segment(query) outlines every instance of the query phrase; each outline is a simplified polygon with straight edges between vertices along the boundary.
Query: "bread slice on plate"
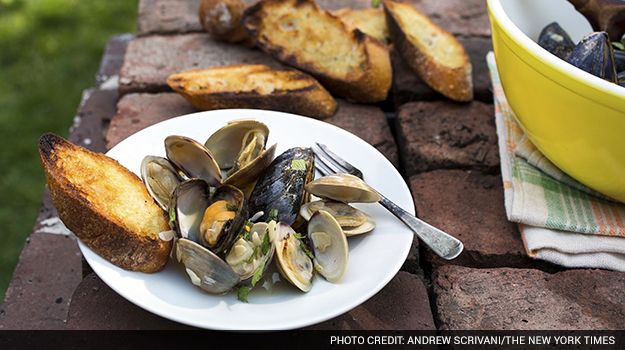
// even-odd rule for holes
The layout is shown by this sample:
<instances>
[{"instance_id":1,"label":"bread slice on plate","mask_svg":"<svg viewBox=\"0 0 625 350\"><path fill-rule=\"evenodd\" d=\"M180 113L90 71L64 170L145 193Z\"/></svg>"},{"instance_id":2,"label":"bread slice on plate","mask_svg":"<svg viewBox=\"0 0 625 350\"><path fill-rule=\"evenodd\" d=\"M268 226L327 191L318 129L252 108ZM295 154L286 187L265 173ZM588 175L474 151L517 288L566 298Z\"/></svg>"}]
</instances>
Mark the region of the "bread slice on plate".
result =
<instances>
[{"instance_id":1,"label":"bread slice on plate","mask_svg":"<svg viewBox=\"0 0 625 350\"><path fill-rule=\"evenodd\" d=\"M307 74L294 70L276 70L264 65L236 65L190 70L171 75L168 79L168 83L171 88L182 95L196 108L202 110L209 110L231 108L251 108L275 110L303 115L321 119L330 117L335 113L337 106L335 99L312 77Z\"/></svg>"},{"instance_id":2,"label":"bread slice on plate","mask_svg":"<svg viewBox=\"0 0 625 350\"><path fill-rule=\"evenodd\" d=\"M390 35L386 21L384 10L381 8L371 8L361 9L343 8L332 12L332 14L338 17L351 29L357 28L364 33L384 43L390 42Z\"/></svg>"},{"instance_id":3,"label":"bread slice on plate","mask_svg":"<svg viewBox=\"0 0 625 350\"><path fill-rule=\"evenodd\" d=\"M469 101L473 99L472 68L469 58L462 44L451 34L436 24L410 4L393 0L385 0L383 3L392 40L402 57L415 73L419 75L430 87L451 99L458 101Z\"/></svg>"},{"instance_id":4,"label":"bread slice on plate","mask_svg":"<svg viewBox=\"0 0 625 350\"><path fill-rule=\"evenodd\" d=\"M279 60L309 73L316 77L330 92L356 102L369 103L381 101L386 98L391 84L392 72L388 50L385 45L356 29L351 30L337 17L321 9L313 0L264 0L248 8L243 15L243 24L249 35L255 40L256 45Z\"/></svg>"},{"instance_id":5,"label":"bread slice on plate","mask_svg":"<svg viewBox=\"0 0 625 350\"><path fill-rule=\"evenodd\" d=\"M161 270L167 263L173 240L164 240L159 237L159 233L171 230L165 214L150 196L142 182L137 176L111 158L103 154L92 152L82 147L75 145L56 135L48 133L41 137L39 143L40 158L46 177L52 200L62 221L81 241L98 254L112 263L124 269L145 272L155 272Z\"/></svg>"}]
</instances>

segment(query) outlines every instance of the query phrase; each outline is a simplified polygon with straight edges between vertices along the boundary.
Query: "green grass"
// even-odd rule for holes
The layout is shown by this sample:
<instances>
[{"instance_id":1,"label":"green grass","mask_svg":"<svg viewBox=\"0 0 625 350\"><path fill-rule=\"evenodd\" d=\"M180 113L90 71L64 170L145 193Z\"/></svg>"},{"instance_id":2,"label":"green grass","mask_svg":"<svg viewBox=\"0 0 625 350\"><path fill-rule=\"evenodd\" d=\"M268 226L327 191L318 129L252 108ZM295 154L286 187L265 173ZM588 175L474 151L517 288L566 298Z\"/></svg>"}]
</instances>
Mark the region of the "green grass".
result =
<instances>
[{"instance_id":1,"label":"green grass","mask_svg":"<svg viewBox=\"0 0 625 350\"><path fill-rule=\"evenodd\" d=\"M127 32L134 32L137 12L137 0L0 0L0 224L0 295L2 300L26 238L31 232L37 214L44 185L44 177L39 163L36 145L39 136L47 130L66 136L79 103L82 90L94 86L98 66L106 43L111 35Z\"/></svg>"}]
</instances>

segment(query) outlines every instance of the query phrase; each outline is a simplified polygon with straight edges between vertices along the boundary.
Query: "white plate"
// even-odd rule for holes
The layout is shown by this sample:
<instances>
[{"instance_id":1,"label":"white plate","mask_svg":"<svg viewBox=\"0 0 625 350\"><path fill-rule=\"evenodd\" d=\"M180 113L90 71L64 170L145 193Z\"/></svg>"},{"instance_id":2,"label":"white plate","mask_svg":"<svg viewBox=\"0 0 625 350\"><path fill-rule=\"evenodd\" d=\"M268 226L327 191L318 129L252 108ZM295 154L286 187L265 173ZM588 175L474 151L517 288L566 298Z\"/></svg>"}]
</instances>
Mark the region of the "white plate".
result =
<instances>
[{"instance_id":1,"label":"white plate","mask_svg":"<svg viewBox=\"0 0 625 350\"><path fill-rule=\"evenodd\" d=\"M349 239L350 252L347 272L340 283L332 284L316 275L311 292L303 293L282 281L270 291L257 287L249 294L249 303L239 302L234 292L218 296L206 294L192 284L178 264L171 261L163 271L153 274L147 274L123 270L103 259L83 244L79 244L84 257L99 277L116 292L139 307L171 320L196 327L225 330L272 330L297 328L321 322L345 313L373 296L393 278L406 259L413 237L411 231L378 204L357 205L376 219L377 227L372 233ZM266 123L270 129L269 144L278 143L276 155L294 146L310 146L317 142L323 143L362 170L368 183L407 211L414 213L414 205L406 183L389 161L372 146L350 133L332 125L312 119L284 113L256 110L219 110L191 114L171 119L149 127L131 136L110 150L107 154L138 175L142 158L147 155L164 155L163 141L166 136L175 134L188 136L203 143L209 135L233 119L255 119Z\"/></svg>"}]
</instances>

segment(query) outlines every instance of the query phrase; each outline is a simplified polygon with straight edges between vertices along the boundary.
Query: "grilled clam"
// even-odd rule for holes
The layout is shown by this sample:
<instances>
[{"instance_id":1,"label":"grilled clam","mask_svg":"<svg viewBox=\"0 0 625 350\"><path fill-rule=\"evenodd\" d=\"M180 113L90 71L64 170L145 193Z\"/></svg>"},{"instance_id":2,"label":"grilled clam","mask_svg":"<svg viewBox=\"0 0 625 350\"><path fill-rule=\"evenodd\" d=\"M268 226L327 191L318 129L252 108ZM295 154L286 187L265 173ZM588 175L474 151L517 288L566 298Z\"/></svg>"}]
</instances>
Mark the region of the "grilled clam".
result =
<instances>
[{"instance_id":1,"label":"grilled clam","mask_svg":"<svg viewBox=\"0 0 625 350\"><path fill-rule=\"evenodd\" d=\"M336 219L326 211L321 210L313 214L308 225L308 236L314 251L314 264L315 270L330 282L335 283L341 280L347 268L348 258L348 244L345 235Z\"/></svg>"},{"instance_id":2,"label":"grilled clam","mask_svg":"<svg viewBox=\"0 0 625 350\"><path fill-rule=\"evenodd\" d=\"M381 198L379 193L359 178L350 174L342 173L338 173L319 178L309 183L305 187L306 191L321 198L330 199L346 203L358 203L356 202L367 203L378 202Z\"/></svg>"},{"instance_id":3,"label":"grilled clam","mask_svg":"<svg viewBox=\"0 0 625 350\"><path fill-rule=\"evenodd\" d=\"M227 292L240 282L240 277L231 267L214 253L197 243L185 238L179 238L175 244L175 255L177 260L183 264L188 275L192 283L208 293L219 294Z\"/></svg>"},{"instance_id":4,"label":"grilled clam","mask_svg":"<svg viewBox=\"0 0 625 350\"><path fill-rule=\"evenodd\" d=\"M165 158L154 156L146 156L141 163L141 177L149 193L163 210L168 211L170 204L171 196L176 187L182 180L182 178L176 168Z\"/></svg>"},{"instance_id":5,"label":"grilled clam","mask_svg":"<svg viewBox=\"0 0 625 350\"><path fill-rule=\"evenodd\" d=\"M301 205L309 201L309 196L305 190L305 185L314 177L314 152L309 148L291 148L280 155L273 161L258 180L250 196L249 202L250 212L254 213L262 211L264 215L260 220L267 221L270 211L277 210L279 222L297 227L304 222L299 215Z\"/></svg>"},{"instance_id":6,"label":"grilled clam","mask_svg":"<svg viewBox=\"0 0 625 350\"><path fill-rule=\"evenodd\" d=\"M209 185L201 179L191 179L180 184L176 189L172 197L172 206L169 217L173 219L175 229L181 237L189 239L202 245L218 255L224 253L231 247L247 217L247 209L243 193L235 187L228 185L223 185L217 188L212 196L209 195Z\"/></svg>"},{"instance_id":7,"label":"grilled clam","mask_svg":"<svg viewBox=\"0 0 625 350\"><path fill-rule=\"evenodd\" d=\"M272 220L268 223L262 222L258 222L252 225L249 231L244 233L237 239L227 255L225 260L240 277L244 283L248 283L260 268L261 275L268 268L272 260L275 250L275 246L273 242L276 236L276 222Z\"/></svg>"},{"instance_id":8,"label":"grilled clam","mask_svg":"<svg viewBox=\"0 0 625 350\"><path fill-rule=\"evenodd\" d=\"M366 233L371 231L375 228L375 224L374 220L362 211L345 203L329 200L320 200L307 203L301 207L300 214L305 220L309 221L315 212L322 210L327 212L334 217L343 230L344 234L348 237Z\"/></svg>"},{"instance_id":9,"label":"grilled clam","mask_svg":"<svg viewBox=\"0 0 625 350\"><path fill-rule=\"evenodd\" d=\"M222 176L218 165L213 156L203 145L192 139L184 136L171 135L165 139L165 149L167 158L189 178L198 178L204 180L208 185L215 186L222 184Z\"/></svg>"},{"instance_id":10,"label":"grilled clam","mask_svg":"<svg viewBox=\"0 0 625 350\"><path fill-rule=\"evenodd\" d=\"M224 183L230 184L241 188L257 179L265 168L270 164L274 157L276 144L267 149L265 149L269 133L268 127L263 123L251 120L230 121L227 125L218 130L209 137L204 145L214 157L219 167L224 173L225 178Z\"/></svg>"},{"instance_id":11,"label":"grilled clam","mask_svg":"<svg viewBox=\"0 0 625 350\"><path fill-rule=\"evenodd\" d=\"M275 240L274 241L277 266L280 273L286 280L304 292L308 292L312 288L313 268L313 262L307 253L305 243L299 239L292 228L288 225L283 223L279 223Z\"/></svg>"}]
</instances>

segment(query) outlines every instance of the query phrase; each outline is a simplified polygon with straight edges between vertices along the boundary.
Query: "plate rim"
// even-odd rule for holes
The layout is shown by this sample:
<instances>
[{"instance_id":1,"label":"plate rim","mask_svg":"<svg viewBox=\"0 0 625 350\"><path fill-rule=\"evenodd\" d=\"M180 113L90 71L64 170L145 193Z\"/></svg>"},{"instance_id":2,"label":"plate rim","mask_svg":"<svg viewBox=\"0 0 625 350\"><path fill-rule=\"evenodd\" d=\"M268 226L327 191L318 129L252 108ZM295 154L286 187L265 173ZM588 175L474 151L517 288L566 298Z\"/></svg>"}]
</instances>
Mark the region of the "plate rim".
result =
<instances>
[{"instance_id":1,"label":"plate rim","mask_svg":"<svg viewBox=\"0 0 625 350\"><path fill-rule=\"evenodd\" d=\"M116 269L121 269L101 257L78 239L78 244L84 258L92 269L101 280L121 297L144 310L169 320L186 325L203 329L234 331L247 331L260 330L264 331L297 329L317 324L331 319L346 313L368 301L387 285L399 272L408 255L414 240L414 235L410 233L410 239L403 247L401 252L397 252L398 258L388 274L377 282L374 287L362 294L360 298L356 298L345 307L319 314L315 317L303 317L299 323L282 324L277 327L270 326L257 328L234 328L213 323L209 326L194 319L186 319L157 310L148 303L144 303L138 298L130 298L126 296L126 292L116 284L110 283L100 275L99 267L94 267L91 263L92 256L102 259ZM276 111L257 109L218 109L220 110L202 111L182 115L170 118L151 125L130 135L110 149L105 154L107 155L118 147L122 147L129 139L139 133L146 132L153 128L157 128L166 123L174 123L179 119L199 117L206 115L224 113L259 113L258 117L262 118L268 115L282 115L281 118L299 119L306 123L311 123L334 129L351 137L366 148L380 155L388 167L394 171L397 176L403 180L402 192L407 191L410 207L404 209L415 216L415 208L414 199L407 184L395 166L378 150L370 144L351 132L335 125L319 120L299 115ZM228 121L251 118L245 118L227 117Z\"/></svg>"}]
</instances>

